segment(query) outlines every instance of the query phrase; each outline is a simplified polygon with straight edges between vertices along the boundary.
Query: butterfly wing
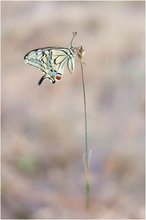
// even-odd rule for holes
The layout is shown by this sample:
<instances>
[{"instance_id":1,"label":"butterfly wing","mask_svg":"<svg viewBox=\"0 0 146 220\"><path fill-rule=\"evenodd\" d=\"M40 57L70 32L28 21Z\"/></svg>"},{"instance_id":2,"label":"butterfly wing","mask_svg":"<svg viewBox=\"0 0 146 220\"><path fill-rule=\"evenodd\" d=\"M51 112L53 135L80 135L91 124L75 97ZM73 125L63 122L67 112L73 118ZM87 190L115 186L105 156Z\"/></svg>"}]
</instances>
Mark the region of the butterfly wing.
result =
<instances>
[{"instance_id":1,"label":"butterfly wing","mask_svg":"<svg viewBox=\"0 0 146 220\"><path fill-rule=\"evenodd\" d=\"M63 74L65 65L68 60L73 59L71 60L75 59L73 58L74 54L70 54L70 49L66 48L41 48L43 49L39 49L33 50L26 54L24 58L26 63L38 68L42 71L44 72L44 79L47 78L53 83L54 83L58 80L60 80ZM69 71L72 72L71 64L69 62L68 67ZM74 62L73 61L69 61L72 62Z\"/></svg>"},{"instance_id":2,"label":"butterfly wing","mask_svg":"<svg viewBox=\"0 0 146 220\"><path fill-rule=\"evenodd\" d=\"M47 78L53 83L57 82L56 81L61 79L64 71L64 68L67 61L67 66L70 72L73 72L74 68L75 62L74 63L75 52L73 51L69 48L61 48L63 47L56 48L52 47L50 48L42 48L33 50L26 54L24 58L26 63L38 68L42 71L43 71L44 75L39 82L40 83L46 78Z\"/></svg>"},{"instance_id":3,"label":"butterfly wing","mask_svg":"<svg viewBox=\"0 0 146 220\"><path fill-rule=\"evenodd\" d=\"M66 54L66 50L62 49L64 50L62 50L53 49L49 51L49 58L47 62L48 68L46 76L47 79L48 77L50 80L50 76L53 83L56 82L56 81L61 79L63 74L66 62L67 61L69 57L68 58L68 54Z\"/></svg>"},{"instance_id":4,"label":"butterfly wing","mask_svg":"<svg viewBox=\"0 0 146 220\"><path fill-rule=\"evenodd\" d=\"M71 58L67 60L67 64L68 70L72 73L74 71L75 65L75 61L74 57L69 57Z\"/></svg>"}]
</instances>

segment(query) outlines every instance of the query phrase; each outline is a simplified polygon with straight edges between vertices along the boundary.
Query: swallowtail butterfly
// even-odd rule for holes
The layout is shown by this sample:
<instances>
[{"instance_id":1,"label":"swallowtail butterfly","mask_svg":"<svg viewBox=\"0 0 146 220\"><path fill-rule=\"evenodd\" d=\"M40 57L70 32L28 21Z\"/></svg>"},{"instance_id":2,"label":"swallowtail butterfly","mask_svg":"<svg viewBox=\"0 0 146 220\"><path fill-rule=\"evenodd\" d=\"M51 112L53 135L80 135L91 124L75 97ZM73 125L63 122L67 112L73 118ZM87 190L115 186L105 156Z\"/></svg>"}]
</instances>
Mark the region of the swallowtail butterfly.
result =
<instances>
[{"instance_id":1,"label":"swallowtail butterfly","mask_svg":"<svg viewBox=\"0 0 146 220\"><path fill-rule=\"evenodd\" d=\"M44 79L48 79L53 83L61 79L64 71L65 65L67 64L68 69L71 74L74 70L75 64L75 57L77 53L79 58L79 53L82 47L74 47L72 43L73 43L73 40L77 34L77 32L73 32L73 35L69 48L59 47L51 47L41 48L35 49L27 53L24 57L25 63L29 64L40 69L44 74L41 78L38 83L40 86Z\"/></svg>"}]
</instances>

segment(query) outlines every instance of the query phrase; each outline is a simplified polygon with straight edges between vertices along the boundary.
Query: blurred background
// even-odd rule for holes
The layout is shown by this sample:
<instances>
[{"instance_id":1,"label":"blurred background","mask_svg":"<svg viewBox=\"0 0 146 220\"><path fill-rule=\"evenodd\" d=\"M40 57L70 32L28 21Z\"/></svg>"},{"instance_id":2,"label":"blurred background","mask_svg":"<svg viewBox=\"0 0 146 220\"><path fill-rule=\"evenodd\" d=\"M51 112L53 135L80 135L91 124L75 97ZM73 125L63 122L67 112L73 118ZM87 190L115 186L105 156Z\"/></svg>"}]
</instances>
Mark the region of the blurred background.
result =
<instances>
[{"instance_id":1,"label":"blurred background","mask_svg":"<svg viewBox=\"0 0 146 220\"><path fill-rule=\"evenodd\" d=\"M144 2L56 2L30 2L8 1L2 3L2 218L25 219L30 218L34 219L57 218L88 218L133 219L144 218ZM74 42L75 47L82 45L86 52L84 70L86 85L89 146L92 150L90 165L90 186L91 200L90 209L86 211L85 202L85 173L83 159L83 155L85 151L84 140L84 113L80 65L77 61L74 73L70 74L66 68L62 81L52 84L46 79L39 88L37 84L42 75L41 71L24 63L24 55L32 49L50 46L57 46L68 47L71 39L73 30L79 32Z\"/></svg>"}]
</instances>

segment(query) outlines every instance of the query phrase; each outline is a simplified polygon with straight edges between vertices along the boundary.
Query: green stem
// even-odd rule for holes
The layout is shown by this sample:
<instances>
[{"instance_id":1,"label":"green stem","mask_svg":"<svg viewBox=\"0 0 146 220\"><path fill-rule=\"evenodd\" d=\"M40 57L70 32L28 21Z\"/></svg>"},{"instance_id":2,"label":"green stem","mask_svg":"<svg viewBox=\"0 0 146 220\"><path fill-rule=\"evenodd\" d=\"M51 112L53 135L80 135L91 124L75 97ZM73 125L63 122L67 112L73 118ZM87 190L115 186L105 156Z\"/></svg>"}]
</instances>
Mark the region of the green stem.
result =
<instances>
[{"instance_id":1,"label":"green stem","mask_svg":"<svg viewBox=\"0 0 146 220\"><path fill-rule=\"evenodd\" d=\"M86 100L85 85L84 78L83 69L83 65L81 61L81 66L82 80L83 90L84 106L85 127L85 163L86 179L86 205L88 209L89 205L89 178L88 180L89 172L89 160L88 145L88 137L87 122L87 109Z\"/></svg>"},{"instance_id":2,"label":"green stem","mask_svg":"<svg viewBox=\"0 0 146 220\"><path fill-rule=\"evenodd\" d=\"M86 173L86 208L88 209L90 205L90 197L89 184L89 180L88 176L89 178L88 173Z\"/></svg>"}]
</instances>

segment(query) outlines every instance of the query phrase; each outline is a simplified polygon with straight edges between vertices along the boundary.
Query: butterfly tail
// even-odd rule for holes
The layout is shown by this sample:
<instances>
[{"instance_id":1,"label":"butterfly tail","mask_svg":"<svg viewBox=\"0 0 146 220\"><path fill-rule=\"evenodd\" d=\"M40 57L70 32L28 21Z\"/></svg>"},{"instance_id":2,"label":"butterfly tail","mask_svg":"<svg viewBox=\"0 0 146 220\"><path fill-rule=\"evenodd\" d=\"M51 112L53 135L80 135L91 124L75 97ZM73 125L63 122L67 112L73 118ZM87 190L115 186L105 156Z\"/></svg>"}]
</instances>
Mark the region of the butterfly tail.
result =
<instances>
[{"instance_id":1,"label":"butterfly tail","mask_svg":"<svg viewBox=\"0 0 146 220\"><path fill-rule=\"evenodd\" d=\"M40 86L45 78L45 76L42 76L38 83L39 87Z\"/></svg>"}]
</instances>

